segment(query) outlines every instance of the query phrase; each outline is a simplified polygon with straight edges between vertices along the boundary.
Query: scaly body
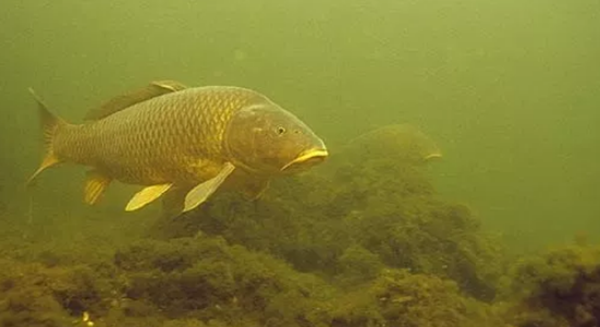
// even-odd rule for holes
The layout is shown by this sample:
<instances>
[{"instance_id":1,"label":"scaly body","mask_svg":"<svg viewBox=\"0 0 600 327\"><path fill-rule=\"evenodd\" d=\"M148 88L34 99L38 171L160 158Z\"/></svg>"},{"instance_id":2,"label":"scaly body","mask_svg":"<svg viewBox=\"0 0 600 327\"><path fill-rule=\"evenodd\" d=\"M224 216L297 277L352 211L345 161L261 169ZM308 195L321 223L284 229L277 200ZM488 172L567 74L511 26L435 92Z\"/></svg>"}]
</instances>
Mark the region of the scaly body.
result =
<instances>
[{"instance_id":1,"label":"scaly body","mask_svg":"<svg viewBox=\"0 0 600 327\"><path fill-rule=\"evenodd\" d=\"M213 193L236 171L234 181L228 184L240 188L252 198L258 197L267 187L272 176L305 169L323 160L328 154L324 144L303 122L259 93L245 88L222 86L188 88L173 80L153 83L112 99L88 115L91 121L79 125L69 124L52 114L37 96L46 146L46 154L39 168L29 180L33 181L42 170L62 162L70 162L91 167L85 189L85 202L95 204L112 180L145 186L128 203L126 210L136 210L153 201L165 193L172 194L169 206L186 212L202 203Z\"/></svg>"},{"instance_id":2,"label":"scaly body","mask_svg":"<svg viewBox=\"0 0 600 327\"><path fill-rule=\"evenodd\" d=\"M93 167L103 174L125 183L144 185L155 185L169 182L186 184L203 181L217 174L226 158L223 147L223 137L229 119L236 111L249 104L269 102L266 98L253 91L241 88L229 87L199 87L163 95L140 103L102 119L79 125L69 125L59 131L53 141L54 154L62 161L72 162Z\"/></svg>"}]
</instances>

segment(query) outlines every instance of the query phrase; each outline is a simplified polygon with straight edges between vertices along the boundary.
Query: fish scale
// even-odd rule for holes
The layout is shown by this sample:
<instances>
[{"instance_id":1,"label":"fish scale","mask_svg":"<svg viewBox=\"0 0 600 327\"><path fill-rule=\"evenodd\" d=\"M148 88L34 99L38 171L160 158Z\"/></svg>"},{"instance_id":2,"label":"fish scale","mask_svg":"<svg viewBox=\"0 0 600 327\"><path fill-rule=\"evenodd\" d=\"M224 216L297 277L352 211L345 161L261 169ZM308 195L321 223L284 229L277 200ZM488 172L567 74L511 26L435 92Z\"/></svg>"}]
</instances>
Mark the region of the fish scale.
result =
<instances>
[{"instance_id":1,"label":"fish scale","mask_svg":"<svg viewBox=\"0 0 600 327\"><path fill-rule=\"evenodd\" d=\"M70 126L63 131L63 137L57 137L55 145L59 159L96 167L116 179L129 183L148 185L176 180L188 180L192 177L196 180L209 177L205 173L196 169L190 169L181 166L179 160L199 156L215 162L222 162L222 137L228 117L248 101L264 102L268 100L254 91L231 87L217 91L209 87L188 90L166 95L146 101L97 121L82 125ZM240 98L234 101L233 94ZM192 171L199 176L190 176ZM193 161L185 164L193 166Z\"/></svg>"}]
</instances>

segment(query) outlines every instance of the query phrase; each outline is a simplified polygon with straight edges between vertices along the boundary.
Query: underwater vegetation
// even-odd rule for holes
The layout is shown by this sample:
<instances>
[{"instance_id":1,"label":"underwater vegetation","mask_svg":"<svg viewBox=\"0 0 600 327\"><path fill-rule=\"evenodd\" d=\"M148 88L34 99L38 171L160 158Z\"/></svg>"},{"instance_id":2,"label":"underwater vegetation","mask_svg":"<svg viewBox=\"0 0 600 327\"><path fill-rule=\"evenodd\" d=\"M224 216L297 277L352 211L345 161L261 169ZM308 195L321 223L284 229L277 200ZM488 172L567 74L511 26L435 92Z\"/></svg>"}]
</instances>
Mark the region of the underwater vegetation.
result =
<instances>
[{"instance_id":1,"label":"underwater vegetation","mask_svg":"<svg viewBox=\"0 0 600 327\"><path fill-rule=\"evenodd\" d=\"M1 294L0 299L0 326L62 326L76 324L85 325L84 315L97 326L224 326L383 326L388 322L405 321L405 326L420 326L427 321L439 326L457 326L467 321L467 300L461 297L455 284L435 277L411 274L405 271L387 270L369 283L347 295L314 275L295 272L289 265L263 254L252 252L242 247L228 245L222 238L185 238L169 241L140 241L116 252L113 262L107 262L95 267L80 265L54 267L38 263L24 263L5 260L2 266L11 267L0 275Z\"/></svg>"},{"instance_id":2,"label":"underwater vegetation","mask_svg":"<svg viewBox=\"0 0 600 327\"><path fill-rule=\"evenodd\" d=\"M511 288L511 294L518 299L512 310L514 325L526 327L530 326L551 327L565 326L576 327L585 327L600 326L600 248L593 248L582 246L571 246L551 251L544 256L532 258L519 263L514 269Z\"/></svg>"},{"instance_id":3,"label":"underwater vegetation","mask_svg":"<svg viewBox=\"0 0 600 327\"><path fill-rule=\"evenodd\" d=\"M363 135L332 155L330 162L310 172L276 181L260 200L251 202L232 192L221 192L200 208L177 218L159 218L145 236L113 249L108 254L83 256L49 249L0 252L0 326L117 326L218 327L257 326L280 327L471 326L512 326L516 327L597 326L600 320L600 250L584 246L573 246L555 250L540 256L516 260L505 253L500 242L483 231L478 217L465 205L446 201L437 194L428 174L428 165L442 154L426 136L401 124ZM90 246L89 252L99 251Z\"/></svg>"}]
</instances>

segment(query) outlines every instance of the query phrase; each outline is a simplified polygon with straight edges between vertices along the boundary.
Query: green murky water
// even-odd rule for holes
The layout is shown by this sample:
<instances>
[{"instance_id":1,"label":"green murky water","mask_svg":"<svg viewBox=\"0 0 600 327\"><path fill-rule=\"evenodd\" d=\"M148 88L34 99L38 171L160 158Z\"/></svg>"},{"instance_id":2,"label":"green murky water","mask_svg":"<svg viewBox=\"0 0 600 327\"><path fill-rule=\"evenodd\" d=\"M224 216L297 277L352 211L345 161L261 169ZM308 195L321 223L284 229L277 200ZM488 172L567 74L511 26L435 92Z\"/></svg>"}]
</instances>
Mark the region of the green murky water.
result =
<instances>
[{"instance_id":1,"label":"green murky water","mask_svg":"<svg viewBox=\"0 0 600 327\"><path fill-rule=\"evenodd\" d=\"M552 266L564 272L582 268L587 279L599 284L598 254L591 247L600 243L599 141L600 105L600 2L593 0L557 1L315 1L136 1L120 2L4 0L0 7L0 150L0 259L7 268L0 278L0 326L56 326L83 324L84 311L100 326L427 326L503 325L526 325L529 313L538 317L539 326L594 326L592 318L574 321L544 301L529 307L520 306L520 299L548 294L532 285L542 281L561 290L560 280L579 280L571 274L554 276ZM83 168L68 166L46 171L33 192L27 194L23 183L36 168L41 154L36 106L26 90L33 86L57 115L78 123L88 109L114 95L156 79L176 79L190 85L239 85L259 90L306 121L328 144L332 160L306 174L277 181L257 208L232 194L222 194L210 206L174 222L159 221L159 205L131 214L121 210L136 188L116 184L97 207L82 205ZM369 152L349 154L343 150L348 140L388 124L416 125L439 145L444 158L424 166L402 162L402 148L389 148L390 156ZM572 289L573 293L590 295L570 298L572 303L588 303L586 313L600 321L600 311L590 292ZM549 248L562 248L523 264L521 258ZM512 302L513 310L498 304ZM584 247L563 248L566 243Z\"/></svg>"}]
</instances>

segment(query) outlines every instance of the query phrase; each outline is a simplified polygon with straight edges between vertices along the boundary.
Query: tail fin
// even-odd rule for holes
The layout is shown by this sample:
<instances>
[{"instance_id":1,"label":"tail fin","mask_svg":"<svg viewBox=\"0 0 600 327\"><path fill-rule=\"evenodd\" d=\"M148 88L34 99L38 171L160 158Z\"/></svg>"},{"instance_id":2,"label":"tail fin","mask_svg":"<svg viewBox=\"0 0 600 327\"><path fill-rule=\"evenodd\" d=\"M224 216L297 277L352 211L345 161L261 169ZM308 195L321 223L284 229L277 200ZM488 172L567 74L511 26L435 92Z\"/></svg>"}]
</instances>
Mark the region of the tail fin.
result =
<instances>
[{"instance_id":1,"label":"tail fin","mask_svg":"<svg viewBox=\"0 0 600 327\"><path fill-rule=\"evenodd\" d=\"M45 154L39 167L29 179L26 186L30 186L38 175L44 170L60 162L54 151L53 141L57 132L60 128L62 126L66 125L66 122L51 113L41 99L36 94L30 87L29 91L36 101L38 105L38 109L41 121L41 126L43 134Z\"/></svg>"}]
</instances>

